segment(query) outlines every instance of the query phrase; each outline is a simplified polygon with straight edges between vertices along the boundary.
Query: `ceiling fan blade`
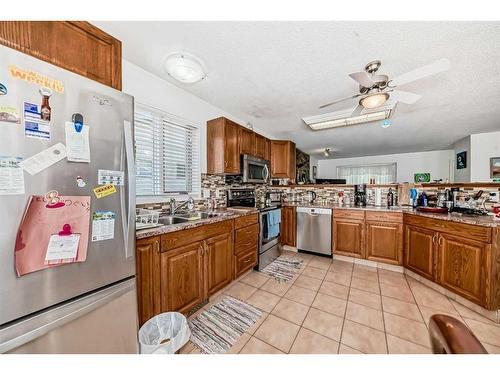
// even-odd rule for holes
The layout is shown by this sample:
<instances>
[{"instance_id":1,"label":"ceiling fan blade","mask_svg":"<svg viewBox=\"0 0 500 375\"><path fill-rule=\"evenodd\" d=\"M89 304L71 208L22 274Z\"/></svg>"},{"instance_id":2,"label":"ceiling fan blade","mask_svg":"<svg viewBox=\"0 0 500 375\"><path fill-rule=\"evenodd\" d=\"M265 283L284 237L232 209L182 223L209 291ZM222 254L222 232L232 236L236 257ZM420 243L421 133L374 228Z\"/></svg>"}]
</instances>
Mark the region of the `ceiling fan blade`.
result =
<instances>
[{"instance_id":1,"label":"ceiling fan blade","mask_svg":"<svg viewBox=\"0 0 500 375\"><path fill-rule=\"evenodd\" d=\"M335 104L348 100L356 98L360 96L361 96L361 94L358 94L351 96L340 99L334 101L323 105L319 107L319 109L323 109L324 108L332 105Z\"/></svg>"},{"instance_id":2,"label":"ceiling fan blade","mask_svg":"<svg viewBox=\"0 0 500 375\"><path fill-rule=\"evenodd\" d=\"M419 100L420 100L422 96L421 95L405 91L397 90L393 90L395 91L390 92L390 99L403 103L408 104L413 104Z\"/></svg>"},{"instance_id":3,"label":"ceiling fan blade","mask_svg":"<svg viewBox=\"0 0 500 375\"><path fill-rule=\"evenodd\" d=\"M353 112L351 113L350 117L355 117L361 115L361 113L364 108L363 106L359 105L358 106L354 108Z\"/></svg>"},{"instance_id":4,"label":"ceiling fan blade","mask_svg":"<svg viewBox=\"0 0 500 375\"><path fill-rule=\"evenodd\" d=\"M369 88L373 86L376 82L374 82L370 74L366 72L362 72L350 73L349 76L354 80L360 84L361 86Z\"/></svg>"},{"instance_id":5,"label":"ceiling fan blade","mask_svg":"<svg viewBox=\"0 0 500 375\"><path fill-rule=\"evenodd\" d=\"M447 58L442 58L432 63L413 70L409 72L403 74L391 80L391 85L396 86L400 86L423 78L445 71L450 68L450 62Z\"/></svg>"}]
</instances>

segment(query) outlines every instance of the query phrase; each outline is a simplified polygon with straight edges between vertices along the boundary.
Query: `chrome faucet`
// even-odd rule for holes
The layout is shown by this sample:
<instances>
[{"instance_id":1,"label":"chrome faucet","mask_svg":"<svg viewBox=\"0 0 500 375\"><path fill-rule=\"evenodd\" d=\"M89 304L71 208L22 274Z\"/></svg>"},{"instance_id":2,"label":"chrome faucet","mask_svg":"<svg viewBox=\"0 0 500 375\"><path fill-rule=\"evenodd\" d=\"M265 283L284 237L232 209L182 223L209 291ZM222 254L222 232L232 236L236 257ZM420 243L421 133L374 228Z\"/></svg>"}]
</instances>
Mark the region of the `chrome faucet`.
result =
<instances>
[{"instance_id":1,"label":"chrome faucet","mask_svg":"<svg viewBox=\"0 0 500 375\"><path fill-rule=\"evenodd\" d=\"M175 199L173 198L171 198L170 204L171 210L170 208L171 214L172 215L173 215L181 208L187 205L188 206L188 210L192 210L194 207L194 199L191 197L188 198L188 199L177 206L175 204Z\"/></svg>"}]
</instances>

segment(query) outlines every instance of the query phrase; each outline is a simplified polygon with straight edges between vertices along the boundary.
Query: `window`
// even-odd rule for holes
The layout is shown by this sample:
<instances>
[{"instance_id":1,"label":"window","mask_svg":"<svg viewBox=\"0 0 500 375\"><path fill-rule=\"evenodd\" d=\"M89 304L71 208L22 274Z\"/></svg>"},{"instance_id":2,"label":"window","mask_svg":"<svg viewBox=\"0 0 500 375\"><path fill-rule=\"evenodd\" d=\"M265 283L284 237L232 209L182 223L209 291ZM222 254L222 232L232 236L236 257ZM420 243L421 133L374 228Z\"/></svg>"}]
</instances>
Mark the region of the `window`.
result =
<instances>
[{"instance_id":1,"label":"window","mask_svg":"<svg viewBox=\"0 0 500 375\"><path fill-rule=\"evenodd\" d=\"M167 113L141 105L136 105L135 112L135 137L136 159L136 190L138 196L154 196L178 194L199 194L201 186L199 164L199 129L185 120L177 118Z\"/></svg>"},{"instance_id":2,"label":"window","mask_svg":"<svg viewBox=\"0 0 500 375\"><path fill-rule=\"evenodd\" d=\"M397 163L390 163L386 164L376 164L352 166L337 166L337 178L346 179L346 184L356 184L369 183L370 179L374 177L376 184L383 184L396 182L396 177Z\"/></svg>"}]
</instances>

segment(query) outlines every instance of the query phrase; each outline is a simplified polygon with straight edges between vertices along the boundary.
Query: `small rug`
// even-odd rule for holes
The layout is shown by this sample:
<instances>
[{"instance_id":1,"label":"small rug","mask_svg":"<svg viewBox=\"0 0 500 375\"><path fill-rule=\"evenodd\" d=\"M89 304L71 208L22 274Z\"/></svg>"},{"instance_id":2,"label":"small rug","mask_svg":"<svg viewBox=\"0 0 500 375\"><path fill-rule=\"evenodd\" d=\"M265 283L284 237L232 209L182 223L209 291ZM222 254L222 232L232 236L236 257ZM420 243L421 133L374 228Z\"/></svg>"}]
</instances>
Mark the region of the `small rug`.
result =
<instances>
[{"instance_id":1,"label":"small rug","mask_svg":"<svg viewBox=\"0 0 500 375\"><path fill-rule=\"evenodd\" d=\"M291 280L299 269L302 267L303 260L295 257L291 257L282 255L275 260L259 272L261 272L269 276L274 278L279 281L284 281L286 282Z\"/></svg>"},{"instance_id":2,"label":"small rug","mask_svg":"<svg viewBox=\"0 0 500 375\"><path fill-rule=\"evenodd\" d=\"M261 317L262 311L250 305L235 298L228 296L207 310L201 313L189 322L191 333L190 341L200 349L205 354L220 354L224 353L241 337L243 333Z\"/></svg>"}]
</instances>

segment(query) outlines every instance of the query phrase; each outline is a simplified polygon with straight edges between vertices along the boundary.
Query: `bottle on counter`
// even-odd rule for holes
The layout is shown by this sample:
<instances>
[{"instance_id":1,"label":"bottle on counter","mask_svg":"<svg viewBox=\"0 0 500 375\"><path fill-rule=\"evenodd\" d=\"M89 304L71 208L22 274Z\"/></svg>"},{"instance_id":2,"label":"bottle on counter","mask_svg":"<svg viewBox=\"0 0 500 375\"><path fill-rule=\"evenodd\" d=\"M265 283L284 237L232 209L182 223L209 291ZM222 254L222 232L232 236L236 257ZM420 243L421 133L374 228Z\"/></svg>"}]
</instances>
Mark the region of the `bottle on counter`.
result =
<instances>
[{"instance_id":1,"label":"bottle on counter","mask_svg":"<svg viewBox=\"0 0 500 375\"><path fill-rule=\"evenodd\" d=\"M387 207L390 207L394 205L394 195L392 191L392 188L389 188L389 191L387 195Z\"/></svg>"}]
</instances>

